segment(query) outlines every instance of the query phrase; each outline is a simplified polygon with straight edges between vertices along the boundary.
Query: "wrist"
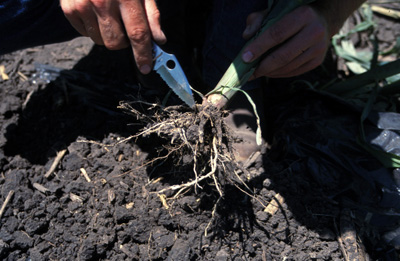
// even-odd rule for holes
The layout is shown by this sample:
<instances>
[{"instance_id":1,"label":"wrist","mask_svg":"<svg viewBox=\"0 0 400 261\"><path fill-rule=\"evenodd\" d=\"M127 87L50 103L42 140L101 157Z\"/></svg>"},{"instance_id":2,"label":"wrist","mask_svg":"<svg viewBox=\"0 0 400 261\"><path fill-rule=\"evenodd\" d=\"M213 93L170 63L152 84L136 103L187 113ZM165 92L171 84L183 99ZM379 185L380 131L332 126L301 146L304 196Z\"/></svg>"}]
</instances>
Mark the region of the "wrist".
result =
<instances>
[{"instance_id":1,"label":"wrist","mask_svg":"<svg viewBox=\"0 0 400 261\"><path fill-rule=\"evenodd\" d=\"M325 20L329 36L331 37L339 32L344 23L347 19L365 0L331 0L329 1L317 1L311 4L311 7Z\"/></svg>"}]
</instances>

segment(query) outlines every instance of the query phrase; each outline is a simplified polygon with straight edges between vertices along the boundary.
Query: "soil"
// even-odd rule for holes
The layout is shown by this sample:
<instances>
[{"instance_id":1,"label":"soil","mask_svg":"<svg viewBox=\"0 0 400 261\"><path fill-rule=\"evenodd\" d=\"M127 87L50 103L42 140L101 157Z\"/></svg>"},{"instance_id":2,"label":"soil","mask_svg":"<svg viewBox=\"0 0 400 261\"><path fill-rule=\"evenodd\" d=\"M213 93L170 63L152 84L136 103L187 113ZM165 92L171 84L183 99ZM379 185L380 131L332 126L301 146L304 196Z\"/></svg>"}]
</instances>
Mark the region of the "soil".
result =
<instances>
[{"instance_id":1,"label":"soil","mask_svg":"<svg viewBox=\"0 0 400 261\"><path fill-rule=\"evenodd\" d=\"M13 193L0 218L0 257L4 260L313 260L343 260L350 251L346 245L343 227L347 224L357 236L353 237L359 255L374 260L397 259L400 253L391 247L378 243L353 222L354 217L336 201L326 195L325 191L309 173L297 171L295 176L289 165L299 159L288 159L273 161L268 153L260 155L247 165L247 184L253 193L245 193L239 188L228 183L223 186L224 195L222 199L210 179L174 198L173 191L157 192L188 179L189 172L177 172L171 162L140 168L145 162L159 156L159 149L167 143L155 135L118 143L143 128L143 122L117 108L120 101L139 96L153 101L164 91L140 89L133 71L133 60L128 50L109 51L85 38L79 38L69 42L26 49L0 57L0 65L4 65L8 80L1 80L0 104L0 195L2 204L12 190ZM36 62L64 69L59 74L56 69L54 78L42 74L42 79L34 76ZM384 26L378 37L385 39L389 26ZM105 148L98 143L117 145ZM58 155L60 160L49 173ZM389 19L391 26L400 24ZM383 42L389 45L394 39Z\"/></svg>"}]
</instances>

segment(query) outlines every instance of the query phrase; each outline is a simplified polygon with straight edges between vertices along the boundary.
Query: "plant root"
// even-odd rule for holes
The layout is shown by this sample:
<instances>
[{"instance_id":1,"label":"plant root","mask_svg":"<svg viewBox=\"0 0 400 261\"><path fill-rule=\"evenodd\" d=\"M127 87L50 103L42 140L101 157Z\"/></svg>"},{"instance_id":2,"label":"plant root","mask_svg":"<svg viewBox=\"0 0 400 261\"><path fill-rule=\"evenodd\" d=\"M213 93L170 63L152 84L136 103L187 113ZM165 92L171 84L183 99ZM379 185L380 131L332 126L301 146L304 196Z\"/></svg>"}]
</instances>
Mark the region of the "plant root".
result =
<instances>
[{"instance_id":1,"label":"plant root","mask_svg":"<svg viewBox=\"0 0 400 261\"><path fill-rule=\"evenodd\" d=\"M198 105L194 111L184 106L178 106L162 107L156 104L150 104L140 101L135 101L131 102L122 102L120 106L123 110L133 115L139 120L147 124L139 133L124 140L155 135L165 141L161 147L158 157L149 160L141 167L154 166L156 162L165 162L172 159L173 163L173 173L184 173L183 183L170 186L159 191L157 193L161 194L167 191L174 191L174 195L171 199L176 199L182 192L192 188L196 191L206 180L213 185L221 197L224 195L223 190L224 185L229 184L239 187L251 194L251 190L245 184L239 174L246 174L246 170L235 159L233 152L232 144L235 140L224 121L227 111L219 109L210 104L202 105ZM144 108L146 112L141 112Z\"/></svg>"}]
</instances>

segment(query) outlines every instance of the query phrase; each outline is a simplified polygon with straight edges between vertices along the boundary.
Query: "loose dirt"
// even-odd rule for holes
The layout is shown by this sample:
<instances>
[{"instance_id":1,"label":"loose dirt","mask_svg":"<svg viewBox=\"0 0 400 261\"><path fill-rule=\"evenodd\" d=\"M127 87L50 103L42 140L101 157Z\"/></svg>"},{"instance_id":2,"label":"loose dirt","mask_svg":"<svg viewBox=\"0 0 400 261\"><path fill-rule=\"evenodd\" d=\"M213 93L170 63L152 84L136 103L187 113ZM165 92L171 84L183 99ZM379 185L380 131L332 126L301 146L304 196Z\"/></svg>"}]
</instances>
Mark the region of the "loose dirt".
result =
<instances>
[{"instance_id":1,"label":"loose dirt","mask_svg":"<svg viewBox=\"0 0 400 261\"><path fill-rule=\"evenodd\" d=\"M4 65L8 80L1 80L0 97L0 203L5 202L9 192L13 192L0 218L0 257L5 260L342 260L352 246L362 255L374 259L397 258L400 254L389 247L380 245L362 228L356 226L353 216L336 201L326 196L323 189L305 172L294 175L289 164L297 159L273 162L268 154L258 155L246 165L247 172L243 174L248 190L228 182L222 183L223 197L219 194L212 177L182 191L176 198L176 191L166 189L187 182L192 176L189 168L177 170L176 166L191 160L155 162L143 167L148 161L166 155L161 149L171 145L156 135L120 141L141 131L145 122L117 108L121 101L128 101L135 97L154 99L157 90L142 90L137 84L133 69L133 61L128 51L108 51L84 38L79 38L71 42L27 49L0 57L0 65ZM31 82L36 72L35 63L45 64L65 69L58 77L48 83L43 79L36 79L36 84ZM345 243L346 232L357 233ZM108 147L99 144L117 144Z\"/></svg>"}]
</instances>

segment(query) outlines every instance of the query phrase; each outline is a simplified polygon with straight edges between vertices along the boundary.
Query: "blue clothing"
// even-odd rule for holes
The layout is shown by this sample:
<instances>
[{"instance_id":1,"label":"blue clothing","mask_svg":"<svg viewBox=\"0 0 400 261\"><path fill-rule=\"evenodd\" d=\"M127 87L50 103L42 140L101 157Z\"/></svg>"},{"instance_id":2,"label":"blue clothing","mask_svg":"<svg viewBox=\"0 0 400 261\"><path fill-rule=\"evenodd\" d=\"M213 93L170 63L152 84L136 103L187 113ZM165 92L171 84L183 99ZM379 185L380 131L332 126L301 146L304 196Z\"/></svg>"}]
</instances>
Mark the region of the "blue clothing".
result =
<instances>
[{"instance_id":1,"label":"blue clothing","mask_svg":"<svg viewBox=\"0 0 400 261\"><path fill-rule=\"evenodd\" d=\"M249 14L258 11L267 9L269 1L261 0L255 0L251 1L245 0L215 0L213 3L212 13L208 22L208 28L205 43L203 49L203 77L206 83L212 86L216 85L231 63L238 54L247 41L243 39L242 34L246 26L246 21ZM247 90L253 89L258 87L262 84L262 80L258 79L247 83L242 89Z\"/></svg>"},{"instance_id":2,"label":"blue clothing","mask_svg":"<svg viewBox=\"0 0 400 261\"><path fill-rule=\"evenodd\" d=\"M21 49L35 46L71 40L79 35L65 17L59 4L59 0L1 0L0 5L0 55Z\"/></svg>"},{"instance_id":3,"label":"blue clothing","mask_svg":"<svg viewBox=\"0 0 400 261\"><path fill-rule=\"evenodd\" d=\"M24 48L70 40L79 36L79 33L73 28L65 17L59 4L59 0L2 0L0 3L0 55ZM252 12L259 11L267 8L267 1L257 0L252 1L242 0L215 0L213 4L212 12L209 18L205 42L203 49L203 76L205 82L211 86L215 86L232 61L239 52L245 43L245 41L242 37L242 33L245 28L247 16ZM170 0L169 3L162 3L168 0L161 0L160 10L161 14L170 12L172 14L178 10L177 6L183 4L178 0ZM257 80L248 83L245 89L252 89L257 87L261 83Z\"/></svg>"}]
</instances>

